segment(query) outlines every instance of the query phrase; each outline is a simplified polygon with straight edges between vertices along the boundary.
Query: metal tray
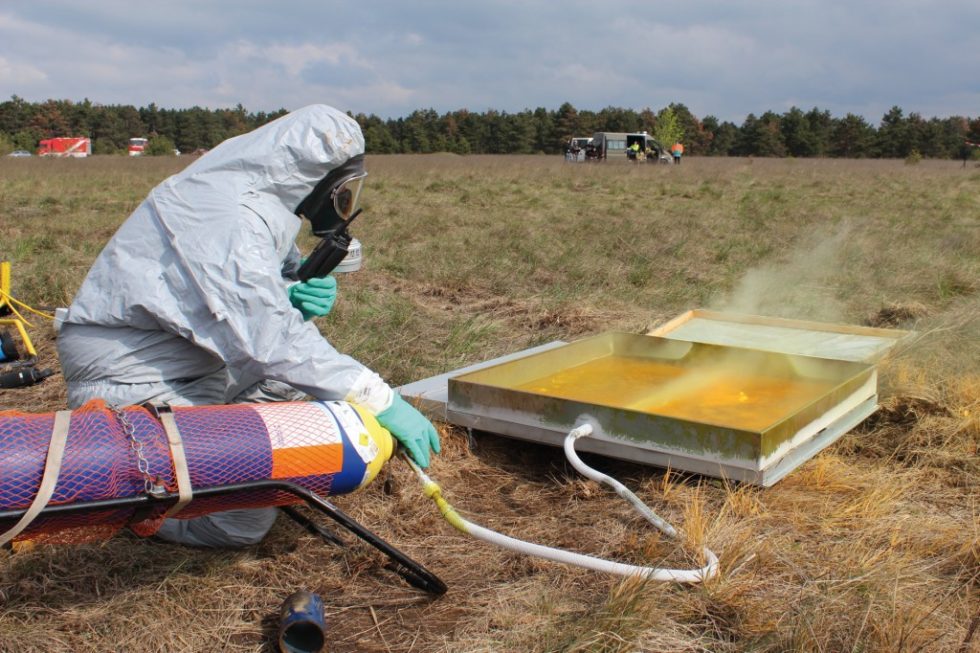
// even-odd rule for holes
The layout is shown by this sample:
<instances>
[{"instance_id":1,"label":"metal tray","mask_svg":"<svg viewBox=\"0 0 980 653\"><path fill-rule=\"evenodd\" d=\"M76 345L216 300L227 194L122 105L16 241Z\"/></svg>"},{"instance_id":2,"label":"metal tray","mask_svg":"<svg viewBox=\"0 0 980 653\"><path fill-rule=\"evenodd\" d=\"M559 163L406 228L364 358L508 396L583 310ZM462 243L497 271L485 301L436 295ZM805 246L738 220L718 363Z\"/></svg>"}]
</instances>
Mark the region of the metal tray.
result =
<instances>
[{"instance_id":1,"label":"metal tray","mask_svg":"<svg viewBox=\"0 0 980 653\"><path fill-rule=\"evenodd\" d=\"M769 485L872 413L876 403L876 374L874 365L642 335L610 332L449 378L447 418L452 423L549 444L559 444L568 430L588 419L597 427L596 437L583 440L581 448L615 457L762 484Z\"/></svg>"}]
</instances>

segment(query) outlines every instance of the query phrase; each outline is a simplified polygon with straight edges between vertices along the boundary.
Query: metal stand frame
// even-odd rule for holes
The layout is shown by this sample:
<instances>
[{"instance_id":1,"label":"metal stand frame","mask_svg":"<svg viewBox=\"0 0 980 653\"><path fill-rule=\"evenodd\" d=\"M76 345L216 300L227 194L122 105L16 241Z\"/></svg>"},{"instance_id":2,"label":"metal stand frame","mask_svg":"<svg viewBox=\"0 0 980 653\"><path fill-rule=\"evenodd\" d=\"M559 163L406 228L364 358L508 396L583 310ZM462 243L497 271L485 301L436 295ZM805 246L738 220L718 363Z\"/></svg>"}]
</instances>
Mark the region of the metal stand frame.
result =
<instances>
[{"instance_id":1,"label":"metal stand frame","mask_svg":"<svg viewBox=\"0 0 980 653\"><path fill-rule=\"evenodd\" d=\"M263 480L194 490L194 498L206 498L260 490L282 491L303 500L308 506L329 517L356 536L382 553L390 560L386 567L399 575L410 585L434 595L442 595L448 590L447 585L434 574L369 530L328 501L312 491L292 482L273 480ZM38 518L77 514L105 510L134 508L134 521L139 521L141 515L147 515L156 507L175 504L179 498L179 494L170 492L156 496L142 494L137 496L48 506L39 514ZM345 546L344 542L330 531L314 522L290 506L280 507L288 516L312 533L338 546ZM17 522L27 510L0 511L0 532Z\"/></svg>"}]
</instances>

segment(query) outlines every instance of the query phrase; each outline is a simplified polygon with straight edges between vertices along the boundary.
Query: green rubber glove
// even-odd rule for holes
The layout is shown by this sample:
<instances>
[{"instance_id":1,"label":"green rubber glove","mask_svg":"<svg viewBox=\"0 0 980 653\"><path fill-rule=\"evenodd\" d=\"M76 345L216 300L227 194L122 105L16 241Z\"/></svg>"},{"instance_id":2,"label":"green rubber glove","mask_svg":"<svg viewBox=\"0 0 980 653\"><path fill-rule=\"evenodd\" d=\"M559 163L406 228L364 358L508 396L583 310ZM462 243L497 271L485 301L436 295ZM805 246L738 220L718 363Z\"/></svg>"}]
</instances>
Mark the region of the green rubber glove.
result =
<instances>
[{"instance_id":1,"label":"green rubber glove","mask_svg":"<svg viewBox=\"0 0 980 653\"><path fill-rule=\"evenodd\" d=\"M335 278L331 276L321 278L312 278L305 282L300 282L289 287L288 292L289 299L293 306L301 311L305 320L309 320L315 317L322 317L329 313L335 301L337 292L337 286Z\"/></svg>"},{"instance_id":2,"label":"green rubber glove","mask_svg":"<svg viewBox=\"0 0 980 653\"><path fill-rule=\"evenodd\" d=\"M410 456L421 468L428 468L430 460L430 449L438 454L440 450L440 444L438 434L435 428L427 418L396 393L390 407L375 416L378 422L392 434L407 450Z\"/></svg>"}]
</instances>

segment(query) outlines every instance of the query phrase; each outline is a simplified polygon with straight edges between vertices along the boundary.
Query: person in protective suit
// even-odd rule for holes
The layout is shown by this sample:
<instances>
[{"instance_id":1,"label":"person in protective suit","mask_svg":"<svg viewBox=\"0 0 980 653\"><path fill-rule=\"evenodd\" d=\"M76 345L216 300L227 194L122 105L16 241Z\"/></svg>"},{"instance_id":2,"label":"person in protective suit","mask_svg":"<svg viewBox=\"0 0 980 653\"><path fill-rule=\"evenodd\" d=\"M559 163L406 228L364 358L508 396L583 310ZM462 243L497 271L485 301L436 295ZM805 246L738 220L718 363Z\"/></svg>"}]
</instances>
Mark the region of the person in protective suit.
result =
<instances>
[{"instance_id":1,"label":"person in protective suit","mask_svg":"<svg viewBox=\"0 0 980 653\"><path fill-rule=\"evenodd\" d=\"M97 397L117 406L145 403L178 406L297 400L309 395L319 400L346 400L366 408L407 450L416 462L427 467L431 450L439 453L438 435L432 424L369 368L334 349L308 319L329 312L337 288L331 276L299 283L295 276L302 260L295 241L305 218L321 238L354 213L364 176L364 139L358 124L346 114L322 104L294 111L251 132L225 141L183 170L157 185L122 225L97 258L64 317L57 343L71 409ZM260 541L274 524L276 508L227 511L186 520L166 519L157 535L167 541L200 546L243 546Z\"/></svg>"}]
</instances>

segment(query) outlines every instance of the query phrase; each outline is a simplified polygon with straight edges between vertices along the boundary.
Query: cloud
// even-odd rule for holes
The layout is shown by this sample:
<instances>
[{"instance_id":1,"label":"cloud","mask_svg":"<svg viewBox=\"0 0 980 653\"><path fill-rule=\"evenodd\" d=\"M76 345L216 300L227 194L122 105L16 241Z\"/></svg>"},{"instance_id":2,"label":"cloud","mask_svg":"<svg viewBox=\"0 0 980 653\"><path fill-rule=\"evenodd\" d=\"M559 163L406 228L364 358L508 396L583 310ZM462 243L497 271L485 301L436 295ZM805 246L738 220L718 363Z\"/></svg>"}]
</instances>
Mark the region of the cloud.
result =
<instances>
[{"instance_id":1,"label":"cloud","mask_svg":"<svg viewBox=\"0 0 980 653\"><path fill-rule=\"evenodd\" d=\"M928 116L977 113L976 53L980 51L980 4L972 0L891 0L761 0L729 1L565 0L489 0L480 4L425 0L409 3L380 0L353 4L336 0L295 0L271 4L264 0L171 0L166 3L134 3L124 0L79 3L75 0L8 0L0 11L0 39L4 44L0 81L9 92L34 101L51 98L90 99L99 102L174 107L243 105L250 110L272 110L328 100L347 110L398 118L417 108L518 111L539 106L555 109L567 100L581 110L610 106L659 108L671 102L684 102L693 112L741 122L748 113L816 106L838 115L853 111L876 123L893 104Z\"/></svg>"},{"instance_id":2,"label":"cloud","mask_svg":"<svg viewBox=\"0 0 980 653\"><path fill-rule=\"evenodd\" d=\"M298 78L303 71L315 67L319 64L325 64L332 68L347 68L353 71L362 73L370 69L369 65L361 58L354 47L343 43L336 43L323 45L311 43L297 44L276 44L262 48L262 52L269 60L282 66L291 77Z\"/></svg>"},{"instance_id":3,"label":"cloud","mask_svg":"<svg viewBox=\"0 0 980 653\"><path fill-rule=\"evenodd\" d=\"M3 57L0 57L0 84L7 84L13 87L21 85L30 85L44 82L47 77L43 71L29 64L21 62L17 63L12 62Z\"/></svg>"}]
</instances>

